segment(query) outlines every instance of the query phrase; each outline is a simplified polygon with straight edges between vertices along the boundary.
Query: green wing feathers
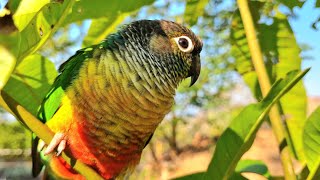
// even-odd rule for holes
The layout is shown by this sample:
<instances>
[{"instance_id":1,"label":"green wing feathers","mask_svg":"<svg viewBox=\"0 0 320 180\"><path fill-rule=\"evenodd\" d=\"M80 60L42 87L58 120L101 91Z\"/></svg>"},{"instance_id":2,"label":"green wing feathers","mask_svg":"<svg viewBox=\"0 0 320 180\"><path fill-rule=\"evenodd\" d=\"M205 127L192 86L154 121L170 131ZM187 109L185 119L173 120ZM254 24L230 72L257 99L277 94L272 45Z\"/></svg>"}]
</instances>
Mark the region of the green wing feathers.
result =
<instances>
[{"instance_id":1,"label":"green wing feathers","mask_svg":"<svg viewBox=\"0 0 320 180\"><path fill-rule=\"evenodd\" d=\"M59 75L56 79L51 89L45 98L39 110L39 114L38 115L40 119L44 122L45 122L51 119L51 118L59 108L60 104L61 104L61 100L64 95L65 90L71 85L73 79L76 79L78 75L80 69L85 59L92 57L92 53L93 49L92 47L88 48L77 51L76 54L71 57L65 62L60 66L59 70L60 74Z\"/></svg>"}]
</instances>

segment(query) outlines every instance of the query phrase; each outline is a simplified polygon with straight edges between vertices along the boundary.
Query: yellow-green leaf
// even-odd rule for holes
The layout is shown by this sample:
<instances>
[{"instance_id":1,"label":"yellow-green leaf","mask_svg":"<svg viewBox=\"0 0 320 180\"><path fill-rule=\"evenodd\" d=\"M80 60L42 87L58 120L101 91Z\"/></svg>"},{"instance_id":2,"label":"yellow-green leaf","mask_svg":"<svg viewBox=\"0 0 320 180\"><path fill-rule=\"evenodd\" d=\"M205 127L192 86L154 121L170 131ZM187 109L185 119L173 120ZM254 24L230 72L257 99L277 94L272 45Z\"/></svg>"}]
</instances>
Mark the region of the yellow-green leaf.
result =
<instances>
[{"instance_id":1,"label":"yellow-green leaf","mask_svg":"<svg viewBox=\"0 0 320 180\"><path fill-rule=\"evenodd\" d=\"M223 133L219 139L216 146L214 154L209 166L205 175L205 179L228 179L235 171L237 164L242 156L251 146L255 137L255 135L260 126L267 115L271 107L298 82L300 81L303 76L307 73L309 69L302 72L293 71L288 74L285 79L282 79L275 82L269 92L263 100L256 104L252 104L244 108L240 114L234 119L232 121L230 125Z\"/></svg>"},{"instance_id":2,"label":"yellow-green leaf","mask_svg":"<svg viewBox=\"0 0 320 180\"><path fill-rule=\"evenodd\" d=\"M83 47L86 47L91 45L96 44L100 42L107 37L107 35L111 33L116 30L116 26L120 24L128 14L129 13L125 13L113 18L113 16L109 17L105 17L92 20L87 36L84 38L83 43Z\"/></svg>"},{"instance_id":3,"label":"yellow-green leaf","mask_svg":"<svg viewBox=\"0 0 320 180\"><path fill-rule=\"evenodd\" d=\"M82 10L90 13L92 18L98 17L102 18L93 19L89 30L87 35L84 39L83 44L84 47L101 42L106 36L116 30L116 27L132 12L145 5L151 4L154 0L145 0L143 1L138 1L134 3L134 1L110 1L107 6L102 9L99 8L104 5L99 6L98 8L96 4L90 2L88 5L86 1L80 3L76 3L73 11L80 16L74 16L76 17L71 16L69 20L75 20L80 17L85 18L89 14L83 14ZM99 0L95 0L96 2L102 4L106 1ZM91 10L90 7L94 9L94 11Z\"/></svg>"},{"instance_id":4,"label":"yellow-green leaf","mask_svg":"<svg viewBox=\"0 0 320 180\"><path fill-rule=\"evenodd\" d=\"M145 5L148 5L154 2L154 0L142 0L138 1L128 0L116 1L94 0L83 0L79 1L76 1L73 7L72 8L72 13L68 14L65 23L75 22L80 20L89 19L93 19L103 17L115 17L120 14L132 11Z\"/></svg>"},{"instance_id":5,"label":"yellow-green leaf","mask_svg":"<svg viewBox=\"0 0 320 180\"><path fill-rule=\"evenodd\" d=\"M35 115L39 106L46 94L50 88L54 80L57 75L57 72L53 63L47 59L40 55L34 54L36 55L29 56L23 61L19 64L17 66L6 85L3 90L12 97L30 112Z\"/></svg>"},{"instance_id":6,"label":"yellow-green leaf","mask_svg":"<svg viewBox=\"0 0 320 180\"><path fill-rule=\"evenodd\" d=\"M287 17L282 14L278 13L273 17L273 24L269 25L255 23L258 34L259 43L265 59L265 63L271 82L274 82L276 79L281 78L289 71L297 69L301 69L300 49L298 45L287 18ZM285 117L288 128L288 141L292 150L298 159L302 161L304 160L302 141L302 131L306 118L306 93L302 82L299 82L288 94L281 99L280 104L283 117ZM248 45L240 15L236 13L233 18L232 28L230 36L232 41L232 53L236 60L236 68L250 88L258 101L262 99L261 90L257 78L256 72L254 71ZM256 18L256 22L260 19ZM258 12L258 9L253 10Z\"/></svg>"},{"instance_id":7,"label":"yellow-green leaf","mask_svg":"<svg viewBox=\"0 0 320 180\"><path fill-rule=\"evenodd\" d=\"M69 12L74 0L65 0L63 4L54 2L53 3L49 3L43 6L32 19L24 29L20 32L21 39L19 49L20 52L18 57L18 63L24 58L36 52L46 41L58 28L62 23ZM19 8L22 5L20 4Z\"/></svg>"},{"instance_id":8,"label":"yellow-green leaf","mask_svg":"<svg viewBox=\"0 0 320 180\"><path fill-rule=\"evenodd\" d=\"M22 31L29 23L32 19L38 12L42 7L50 2L50 0L22 0L19 5L18 9L17 10L13 16L13 19L16 26L19 30L20 31Z\"/></svg>"},{"instance_id":9,"label":"yellow-green leaf","mask_svg":"<svg viewBox=\"0 0 320 180\"><path fill-rule=\"evenodd\" d=\"M306 122L303 133L304 151L306 158L307 165L310 171L310 175L307 179L317 179L316 177L320 178L320 107L318 107L310 116Z\"/></svg>"},{"instance_id":10,"label":"yellow-green leaf","mask_svg":"<svg viewBox=\"0 0 320 180\"><path fill-rule=\"evenodd\" d=\"M14 68L16 60L14 56L7 48L0 44L0 55L1 53L0 60L0 73L1 71L0 78L0 90L3 88L10 76L10 75Z\"/></svg>"},{"instance_id":11,"label":"yellow-green leaf","mask_svg":"<svg viewBox=\"0 0 320 180\"><path fill-rule=\"evenodd\" d=\"M9 35L4 35L0 34L0 80L0 90L4 87L8 80L11 74L14 69L16 62L16 54L17 54L15 46L16 46L15 42L19 42L19 36L16 34L18 33L13 33Z\"/></svg>"}]
</instances>

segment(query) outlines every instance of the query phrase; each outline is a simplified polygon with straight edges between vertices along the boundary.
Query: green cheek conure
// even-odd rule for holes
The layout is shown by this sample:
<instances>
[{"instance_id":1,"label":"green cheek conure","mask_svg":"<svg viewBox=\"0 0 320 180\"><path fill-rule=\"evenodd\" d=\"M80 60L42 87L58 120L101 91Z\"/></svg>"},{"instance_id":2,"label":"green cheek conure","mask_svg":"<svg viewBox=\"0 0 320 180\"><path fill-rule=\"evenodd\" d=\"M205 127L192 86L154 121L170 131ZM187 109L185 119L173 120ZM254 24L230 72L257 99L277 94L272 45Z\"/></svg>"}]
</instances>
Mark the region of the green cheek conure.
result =
<instances>
[{"instance_id":1,"label":"green cheek conure","mask_svg":"<svg viewBox=\"0 0 320 180\"><path fill-rule=\"evenodd\" d=\"M130 174L138 163L143 149L148 143L158 125L169 111L174 102L175 89L184 78L191 77L191 86L195 83L200 73L200 52L202 48L202 42L192 31L174 22L162 20L140 20L127 25L115 33L110 35L99 44L80 50L59 68L60 74L56 79L51 90L46 97L39 111L39 117L56 134L50 144L45 148L44 142L34 136L32 149L33 163L33 175L37 176L45 164L45 175L52 179L83 179L85 178L75 171L59 156L52 153L56 149L59 154L62 150L94 169L105 179L121 179Z\"/></svg>"}]
</instances>

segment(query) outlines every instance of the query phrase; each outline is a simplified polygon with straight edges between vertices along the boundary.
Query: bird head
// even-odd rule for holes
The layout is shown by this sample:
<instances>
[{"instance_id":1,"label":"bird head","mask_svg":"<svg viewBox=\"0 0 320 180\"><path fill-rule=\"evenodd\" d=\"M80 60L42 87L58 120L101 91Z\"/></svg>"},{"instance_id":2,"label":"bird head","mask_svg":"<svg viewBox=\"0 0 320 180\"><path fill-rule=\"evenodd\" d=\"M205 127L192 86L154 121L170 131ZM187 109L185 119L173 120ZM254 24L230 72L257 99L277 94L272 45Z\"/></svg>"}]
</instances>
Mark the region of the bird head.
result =
<instances>
[{"instance_id":1,"label":"bird head","mask_svg":"<svg viewBox=\"0 0 320 180\"><path fill-rule=\"evenodd\" d=\"M167 43L163 42L160 44L160 48L166 49L170 51L171 50L175 56L179 57L178 61L182 61L181 65L182 64L186 63L188 68L187 71L188 72L186 77L191 77L190 87L197 81L200 74L201 67L200 58L200 54L203 45L201 40L189 29L181 25L171 21L162 20L160 23L162 29L167 36L161 38L167 39ZM166 47L164 46L170 46L171 48ZM156 46L152 48L157 48Z\"/></svg>"},{"instance_id":2,"label":"bird head","mask_svg":"<svg viewBox=\"0 0 320 180\"><path fill-rule=\"evenodd\" d=\"M157 70L152 74L166 78L164 81L174 81L174 85L176 85L182 80L191 76L191 81L190 86L192 86L197 80L199 76L201 67L200 60L200 53L202 49L202 41L189 29L175 22L163 20L141 20L130 23L121 30L121 42L127 41L124 43L127 49L129 49L133 52L139 52L139 56L145 59L142 66L152 66L152 70Z\"/></svg>"}]
</instances>

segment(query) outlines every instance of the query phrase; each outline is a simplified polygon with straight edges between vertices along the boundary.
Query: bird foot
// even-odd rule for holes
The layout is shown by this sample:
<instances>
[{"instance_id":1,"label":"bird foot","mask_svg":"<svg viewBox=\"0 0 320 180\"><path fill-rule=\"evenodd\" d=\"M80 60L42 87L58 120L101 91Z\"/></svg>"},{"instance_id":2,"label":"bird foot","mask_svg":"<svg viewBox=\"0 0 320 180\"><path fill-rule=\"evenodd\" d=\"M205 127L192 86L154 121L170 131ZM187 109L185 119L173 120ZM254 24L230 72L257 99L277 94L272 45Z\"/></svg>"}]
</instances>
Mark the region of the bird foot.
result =
<instances>
[{"instance_id":1,"label":"bird foot","mask_svg":"<svg viewBox=\"0 0 320 180\"><path fill-rule=\"evenodd\" d=\"M51 141L47 147L44 152L44 155L47 155L51 153L56 149L54 148L57 148L57 152L56 154L57 156L61 154L61 152L65 149L66 145L66 135L63 133L56 133ZM42 145L43 147L42 148L45 146L43 145Z\"/></svg>"}]
</instances>

